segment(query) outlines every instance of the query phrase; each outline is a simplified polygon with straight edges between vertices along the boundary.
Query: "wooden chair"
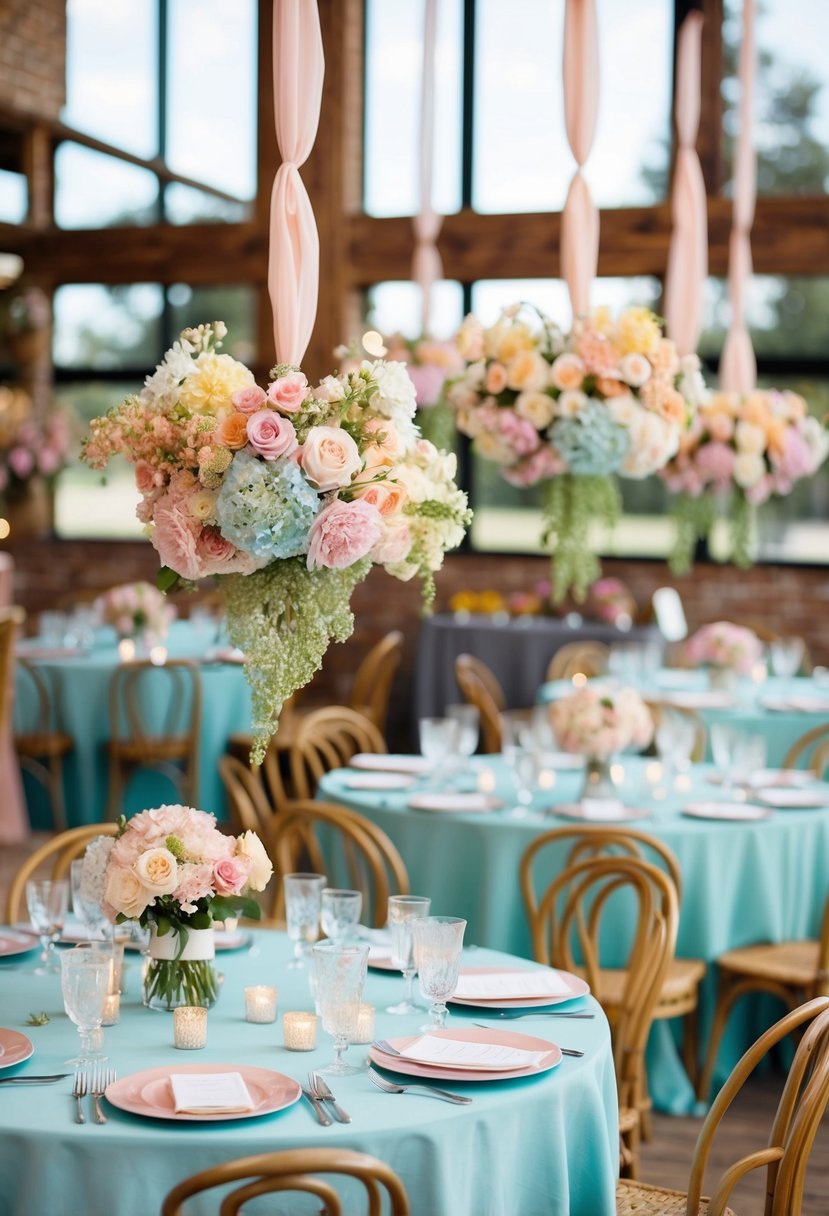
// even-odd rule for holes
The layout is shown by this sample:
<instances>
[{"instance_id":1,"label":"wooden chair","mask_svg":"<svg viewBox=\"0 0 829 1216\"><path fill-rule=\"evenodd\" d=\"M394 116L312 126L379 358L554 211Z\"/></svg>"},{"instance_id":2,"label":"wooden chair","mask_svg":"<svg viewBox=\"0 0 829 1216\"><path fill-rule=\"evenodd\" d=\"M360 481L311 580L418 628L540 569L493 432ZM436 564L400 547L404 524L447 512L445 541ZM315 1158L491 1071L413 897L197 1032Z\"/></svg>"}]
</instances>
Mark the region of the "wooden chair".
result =
<instances>
[{"instance_id":1,"label":"wooden chair","mask_svg":"<svg viewBox=\"0 0 829 1216\"><path fill-rule=\"evenodd\" d=\"M829 898L824 907L820 940L804 940L751 945L726 952L716 960L718 972L718 991L704 1065L698 1083L697 1096L706 1101L710 1090L719 1047L731 1012L738 999L749 993L762 992L776 996L791 1009L795 1009L805 1001L829 995Z\"/></svg>"},{"instance_id":2,"label":"wooden chair","mask_svg":"<svg viewBox=\"0 0 829 1216\"><path fill-rule=\"evenodd\" d=\"M667 714L674 715L687 721L693 727L694 733L693 747L689 759L696 764L705 761L707 746L707 732L704 720L698 711L688 708L682 707L647 698L646 703L654 722L654 734L658 731L661 718ZM653 754L657 754L655 742L653 746Z\"/></svg>"},{"instance_id":3,"label":"wooden chair","mask_svg":"<svg viewBox=\"0 0 829 1216\"><path fill-rule=\"evenodd\" d=\"M27 711L25 725L33 728L14 730L13 742L21 768L32 775L48 794L54 828L63 831L67 825L63 777L63 758L74 750L75 742L70 734L57 728L53 694L47 676L35 665L24 659L17 659L17 667L19 680L16 713L24 702Z\"/></svg>"},{"instance_id":4,"label":"wooden chair","mask_svg":"<svg viewBox=\"0 0 829 1216\"><path fill-rule=\"evenodd\" d=\"M13 698L14 664L15 666L14 649L18 633L25 621L25 611L18 606L0 608L0 738L10 730Z\"/></svg>"},{"instance_id":5,"label":"wooden chair","mask_svg":"<svg viewBox=\"0 0 829 1216\"><path fill-rule=\"evenodd\" d=\"M274 819L273 840L273 857L277 879L275 886L273 913L278 920L285 914L281 876L292 872L309 872L327 874L333 885L344 886L363 892L363 920L380 928L386 923L389 894L409 894L410 887L407 869L397 849L385 832L359 813L334 803L301 800L290 804ZM345 877L334 881L334 874L340 871Z\"/></svg>"},{"instance_id":6,"label":"wooden chair","mask_svg":"<svg viewBox=\"0 0 829 1216\"><path fill-rule=\"evenodd\" d=\"M646 1092L644 1052L654 1012L663 990L675 947L678 922L678 904L674 884L665 872L636 856L593 856L569 865L554 878L538 902L528 908L534 957L540 961L584 975L594 996L602 1005L610 1021L620 1109L619 1124L622 1141L621 1167L625 1176L635 1178L638 1173L643 1101ZM601 966L600 949L608 924L618 919L617 896L632 897L634 909L624 969L612 971Z\"/></svg>"},{"instance_id":7,"label":"wooden chair","mask_svg":"<svg viewBox=\"0 0 829 1216\"><path fill-rule=\"evenodd\" d=\"M810 772L818 779L823 778L829 768L829 723L824 723L805 732L791 747L786 754L782 766L787 769L797 768L805 761Z\"/></svg>"},{"instance_id":8,"label":"wooden chair","mask_svg":"<svg viewBox=\"0 0 829 1216\"><path fill-rule=\"evenodd\" d=\"M112 676L109 689L109 711L111 736L107 743L109 766L108 818L116 819L122 812L123 798L128 780L137 769L147 768L162 772L172 781L182 801L191 805L198 804L198 764L202 700L202 684L197 666L189 660L171 660L161 666L142 660L119 667ZM158 714L161 706L165 706L163 714Z\"/></svg>"},{"instance_id":9,"label":"wooden chair","mask_svg":"<svg viewBox=\"0 0 829 1216\"><path fill-rule=\"evenodd\" d=\"M594 641L569 642L558 649L549 662L545 678L547 682L563 679L571 679L575 675L580 673L590 678L597 677L607 672L610 649L606 644Z\"/></svg>"},{"instance_id":10,"label":"wooden chair","mask_svg":"<svg viewBox=\"0 0 829 1216\"><path fill-rule=\"evenodd\" d=\"M293 798L306 799L314 796L318 782L326 772L345 766L357 752L383 753L387 751L385 741L377 726L360 712L348 707L335 706L313 711L299 721L290 752L290 793Z\"/></svg>"},{"instance_id":11,"label":"wooden chair","mask_svg":"<svg viewBox=\"0 0 829 1216\"><path fill-rule=\"evenodd\" d=\"M477 707L480 715L480 725L483 750L489 754L500 753L502 745L502 733L500 715L505 708L505 699L497 679L488 667L480 660L471 655L464 654L457 656L454 667L456 679L462 695L467 702Z\"/></svg>"},{"instance_id":12,"label":"wooden chair","mask_svg":"<svg viewBox=\"0 0 829 1216\"><path fill-rule=\"evenodd\" d=\"M817 1131L829 1101L829 998L814 999L789 1013L767 1032L744 1054L719 1093L706 1118L695 1147L687 1193L628 1181L618 1182L616 1216L736 1216L728 1205L734 1186L754 1169L766 1169L766 1197L763 1216L801 1216L806 1171ZM785 1037L807 1025L782 1091L767 1145L739 1159L722 1174L711 1199L701 1196L708 1160L719 1125L741 1087L765 1055Z\"/></svg>"},{"instance_id":13,"label":"wooden chair","mask_svg":"<svg viewBox=\"0 0 829 1216\"><path fill-rule=\"evenodd\" d=\"M395 673L401 662L404 638L401 631L391 631L382 638L369 652L360 664L355 675L350 700L350 706L368 718L385 737L391 688Z\"/></svg>"},{"instance_id":14,"label":"wooden chair","mask_svg":"<svg viewBox=\"0 0 829 1216\"><path fill-rule=\"evenodd\" d=\"M220 1199L216 1196L216 1212L224 1216L241 1216L242 1205L266 1193L301 1192L315 1197L315 1208L324 1216L340 1216L355 1213L353 1187L349 1191L347 1208L333 1183L317 1175L336 1175L357 1180L365 1190L366 1216L378 1216L383 1208L383 1196L388 1198L390 1216L409 1216L410 1206L401 1179L389 1166L369 1155L342 1148L304 1148L237 1159L202 1171L184 1180L172 1189L163 1200L160 1216L185 1216L185 1202L191 1197L217 1187L225 1187L234 1183L243 1183Z\"/></svg>"},{"instance_id":15,"label":"wooden chair","mask_svg":"<svg viewBox=\"0 0 829 1216\"><path fill-rule=\"evenodd\" d=\"M274 808L264 784L261 767L252 769L233 755L227 754L219 757L217 764L219 774L227 794L234 833L251 830L257 833L270 853L269 845L273 832Z\"/></svg>"},{"instance_id":16,"label":"wooden chair","mask_svg":"<svg viewBox=\"0 0 829 1216\"><path fill-rule=\"evenodd\" d=\"M13 924L25 914L25 889L27 881L46 863L52 863L49 877L55 880L69 876L71 862L83 855L87 846L95 837L103 835L115 835L119 827L113 823L98 823L68 829L52 838L25 859L12 880L6 902L5 923Z\"/></svg>"},{"instance_id":17,"label":"wooden chair","mask_svg":"<svg viewBox=\"0 0 829 1216\"><path fill-rule=\"evenodd\" d=\"M268 750L279 753L286 753L293 744L296 726L298 721L297 703L303 690L299 690L285 701L280 712L277 729L270 741ZM228 740L227 751L244 763L249 763L250 754L254 743L254 737L251 731L233 733Z\"/></svg>"}]
</instances>

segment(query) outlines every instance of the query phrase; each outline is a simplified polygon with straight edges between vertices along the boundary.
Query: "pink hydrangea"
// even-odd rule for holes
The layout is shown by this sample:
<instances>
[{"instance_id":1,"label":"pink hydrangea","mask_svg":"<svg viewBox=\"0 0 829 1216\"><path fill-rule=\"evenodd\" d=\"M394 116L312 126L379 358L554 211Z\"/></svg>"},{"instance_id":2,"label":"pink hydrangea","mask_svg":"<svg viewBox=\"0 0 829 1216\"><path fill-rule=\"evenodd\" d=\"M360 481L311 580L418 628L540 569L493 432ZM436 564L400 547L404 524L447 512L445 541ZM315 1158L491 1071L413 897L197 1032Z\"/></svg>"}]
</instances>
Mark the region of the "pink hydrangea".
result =
<instances>
[{"instance_id":1,"label":"pink hydrangea","mask_svg":"<svg viewBox=\"0 0 829 1216\"><path fill-rule=\"evenodd\" d=\"M694 456L698 471L704 480L722 484L729 482L732 476L734 463L734 449L725 443L713 441L701 445Z\"/></svg>"},{"instance_id":2,"label":"pink hydrangea","mask_svg":"<svg viewBox=\"0 0 829 1216\"><path fill-rule=\"evenodd\" d=\"M566 466L556 451L546 443L516 465L505 467L501 470L503 476L510 484L520 487L529 487L549 478L566 472Z\"/></svg>"}]
</instances>

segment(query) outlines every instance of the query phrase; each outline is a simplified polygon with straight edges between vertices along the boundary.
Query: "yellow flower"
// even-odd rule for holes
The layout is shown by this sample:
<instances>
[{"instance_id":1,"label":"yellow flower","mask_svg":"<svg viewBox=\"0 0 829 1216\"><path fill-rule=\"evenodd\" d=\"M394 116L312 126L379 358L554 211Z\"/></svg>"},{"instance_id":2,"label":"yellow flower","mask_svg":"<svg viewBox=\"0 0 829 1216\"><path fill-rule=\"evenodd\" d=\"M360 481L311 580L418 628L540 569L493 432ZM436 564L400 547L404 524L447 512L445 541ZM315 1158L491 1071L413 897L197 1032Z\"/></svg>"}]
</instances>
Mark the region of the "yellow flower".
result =
<instances>
[{"instance_id":1,"label":"yellow flower","mask_svg":"<svg viewBox=\"0 0 829 1216\"><path fill-rule=\"evenodd\" d=\"M613 318L611 310L606 306L600 306L591 311L590 318L590 325L593 330L606 336L611 336L613 328Z\"/></svg>"},{"instance_id":2,"label":"yellow flower","mask_svg":"<svg viewBox=\"0 0 829 1216\"><path fill-rule=\"evenodd\" d=\"M658 320L648 308L637 307L627 309L621 313L617 326L616 344L621 354L640 353L648 355L656 351L662 337Z\"/></svg>"},{"instance_id":3,"label":"yellow flower","mask_svg":"<svg viewBox=\"0 0 829 1216\"><path fill-rule=\"evenodd\" d=\"M254 377L251 371L229 355L203 351L196 359L196 371L186 378L179 391L182 404L192 412L213 415L231 407L233 393L254 384Z\"/></svg>"}]
</instances>

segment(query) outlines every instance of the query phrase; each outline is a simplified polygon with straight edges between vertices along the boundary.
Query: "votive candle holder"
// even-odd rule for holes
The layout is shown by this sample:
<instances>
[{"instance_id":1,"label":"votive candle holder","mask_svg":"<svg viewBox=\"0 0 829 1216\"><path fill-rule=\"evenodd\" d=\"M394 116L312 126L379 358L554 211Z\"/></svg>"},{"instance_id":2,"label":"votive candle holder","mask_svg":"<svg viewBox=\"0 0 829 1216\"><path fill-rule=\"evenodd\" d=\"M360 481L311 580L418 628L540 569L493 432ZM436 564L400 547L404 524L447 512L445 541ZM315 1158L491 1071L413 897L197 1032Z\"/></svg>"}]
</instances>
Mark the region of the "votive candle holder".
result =
<instances>
[{"instance_id":1,"label":"votive candle holder","mask_svg":"<svg viewBox=\"0 0 829 1216\"><path fill-rule=\"evenodd\" d=\"M116 991L108 995L105 1000L102 1022L102 1026L111 1026L117 1024L120 1019L120 993Z\"/></svg>"},{"instance_id":2,"label":"votive candle holder","mask_svg":"<svg viewBox=\"0 0 829 1216\"><path fill-rule=\"evenodd\" d=\"M272 1023L276 1020L277 1000L277 988L263 984L244 988L246 1021L253 1023Z\"/></svg>"},{"instance_id":3,"label":"votive candle holder","mask_svg":"<svg viewBox=\"0 0 829 1216\"><path fill-rule=\"evenodd\" d=\"M285 1048L292 1051L312 1051L316 1048L317 1025L317 1015L305 1012L286 1012L283 1016L283 1040Z\"/></svg>"},{"instance_id":4,"label":"votive candle holder","mask_svg":"<svg viewBox=\"0 0 829 1216\"><path fill-rule=\"evenodd\" d=\"M373 1042L375 1035L375 1008L372 1004L361 1003L359 1008L356 1031L353 1037L349 1040L351 1044L359 1045Z\"/></svg>"},{"instance_id":5,"label":"votive candle holder","mask_svg":"<svg viewBox=\"0 0 829 1216\"><path fill-rule=\"evenodd\" d=\"M184 1006L173 1009L174 1044L176 1048L188 1050L199 1049L206 1047L207 1039L207 1009L203 1007Z\"/></svg>"}]
</instances>

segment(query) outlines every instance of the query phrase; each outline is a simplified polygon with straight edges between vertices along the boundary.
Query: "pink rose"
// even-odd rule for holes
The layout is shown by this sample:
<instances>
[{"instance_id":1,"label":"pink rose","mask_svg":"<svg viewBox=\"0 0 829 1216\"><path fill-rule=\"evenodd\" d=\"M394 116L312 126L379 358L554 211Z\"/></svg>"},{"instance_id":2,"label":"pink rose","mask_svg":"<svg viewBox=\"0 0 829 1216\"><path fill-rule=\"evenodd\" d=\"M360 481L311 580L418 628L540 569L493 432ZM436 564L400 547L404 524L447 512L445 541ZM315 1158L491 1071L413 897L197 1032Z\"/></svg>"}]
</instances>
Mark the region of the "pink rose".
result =
<instances>
[{"instance_id":1,"label":"pink rose","mask_svg":"<svg viewBox=\"0 0 829 1216\"><path fill-rule=\"evenodd\" d=\"M210 525L203 527L196 541L196 553L202 569L202 577L222 573L251 573L257 568L255 560L248 554L238 549L222 535L217 527Z\"/></svg>"},{"instance_id":2,"label":"pink rose","mask_svg":"<svg viewBox=\"0 0 829 1216\"><path fill-rule=\"evenodd\" d=\"M329 426L317 426L310 429L303 444L302 468L307 478L318 491L325 492L349 485L354 475L361 469L363 462L357 445L351 436L339 427Z\"/></svg>"},{"instance_id":3,"label":"pink rose","mask_svg":"<svg viewBox=\"0 0 829 1216\"><path fill-rule=\"evenodd\" d=\"M274 460L281 456L287 456L297 448L298 442L295 429L292 423L274 411L265 409L256 413L249 418L247 429L248 441L252 449L267 460Z\"/></svg>"},{"instance_id":4,"label":"pink rose","mask_svg":"<svg viewBox=\"0 0 829 1216\"><path fill-rule=\"evenodd\" d=\"M307 568L311 570L321 568L347 568L370 552L380 537L382 530L380 516L376 507L359 499L351 503L336 500L320 512L310 529Z\"/></svg>"},{"instance_id":5,"label":"pink rose","mask_svg":"<svg viewBox=\"0 0 829 1216\"><path fill-rule=\"evenodd\" d=\"M21 480L27 478L32 472L34 468L35 462L33 454L26 447L16 446L10 450L8 457L8 463L14 474Z\"/></svg>"},{"instance_id":6,"label":"pink rose","mask_svg":"<svg viewBox=\"0 0 829 1216\"><path fill-rule=\"evenodd\" d=\"M269 401L281 412L291 414L299 411L307 394L308 388L308 383L304 374L300 372L295 372L277 379L270 384L267 395Z\"/></svg>"},{"instance_id":7,"label":"pink rose","mask_svg":"<svg viewBox=\"0 0 829 1216\"><path fill-rule=\"evenodd\" d=\"M372 561L382 565L392 565L404 561L408 556L413 543L410 530L405 518L397 517L387 522L384 527L380 538L371 551Z\"/></svg>"},{"instance_id":8,"label":"pink rose","mask_svg":"<svg viewBox=\"0 0 829 1216\"><path fill-rule=\"evenodd\" d=\"M231 398L232 403L239 412L246 415L251 415L260 409L264 404L267 398L263 389L256 385L252 385L236 391Z\"/></svg>"},{"instance_id":9,"label":"pink rose","mask_svg":"<svg viewBox=\"0 0 829 1216\"><path fill-rule=\"evenodd\" d=\"M61 465L61 457L59 453L52 448L46 447L39 452L38 459L38 467L40 472L46 476L50 476L57 472Z\"/></svg>"},{"instance_id":10,"label":"pink rose","mask_svg":"<svg viewBox=\"0 0 829 1216\"><path fill-rule=\"evenodd\" d=\"M157 487L156 472L148 462L144 460L138 460L135 465L135 475L136 487L141 494L147 494Z\"/></svg>"},{"instance_id":11,"label":"pink rose","mask_svg":"<svg viewBox=\"0 0 829 1216\"><path fill-rule=\"evenodd\" d=\"M213 880L216 892L221 896L236 895L240 894L245 885L251 869L251 863L249 859L238 855L221 859L213 867Z\"/></svg>"},{"instance_id":12,"label":"pink rose","mask_svg":"<svg viewBox=\"0 0 829 1216\"><path fill-rule=\"evenodd\" d=\"M515 465L501 468L501 474L510 484L521 487L533 486L540 481L566 472L566 464L551 446L542 446L538 450Z\"/></svg>"},{"instance_id":13,"label":"pink rose","mask_svg":"<svg viewBox=\"0 0 829 1216\"><path fill-rule=\"evenodd\" d=\"M196 539L201 527L180 502L166 495L155 504L154 517L155 526L151 540L159 555L163 564L174 570L184 579L193 580L203 577L203 567L197 553Z\"/></svg>"}]
</instances>

